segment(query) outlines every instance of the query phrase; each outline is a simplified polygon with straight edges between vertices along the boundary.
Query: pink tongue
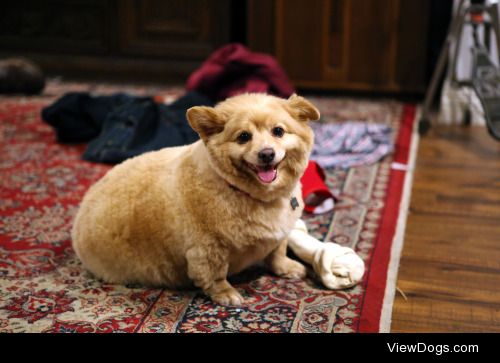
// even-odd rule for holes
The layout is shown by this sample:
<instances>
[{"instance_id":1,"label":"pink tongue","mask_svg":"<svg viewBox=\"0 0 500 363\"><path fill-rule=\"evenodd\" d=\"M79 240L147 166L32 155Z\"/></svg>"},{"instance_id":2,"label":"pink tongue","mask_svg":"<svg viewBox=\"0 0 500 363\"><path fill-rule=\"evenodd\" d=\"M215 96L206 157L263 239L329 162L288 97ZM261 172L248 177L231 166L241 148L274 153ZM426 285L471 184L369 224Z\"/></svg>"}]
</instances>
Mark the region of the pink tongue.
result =
<instances>
[{"instance_id":1,"label":"pink tongue","mask_svg":"<svg viewBox=\"0 0 500 363\"><path fill-rule=\"evenodd\" d=\"M257 174L260 180L265 183L271 183L276 177L277 172L276 169L272 168L267 170L265 169L258 168L258 172Z\"/></svg>"}]
</instances>

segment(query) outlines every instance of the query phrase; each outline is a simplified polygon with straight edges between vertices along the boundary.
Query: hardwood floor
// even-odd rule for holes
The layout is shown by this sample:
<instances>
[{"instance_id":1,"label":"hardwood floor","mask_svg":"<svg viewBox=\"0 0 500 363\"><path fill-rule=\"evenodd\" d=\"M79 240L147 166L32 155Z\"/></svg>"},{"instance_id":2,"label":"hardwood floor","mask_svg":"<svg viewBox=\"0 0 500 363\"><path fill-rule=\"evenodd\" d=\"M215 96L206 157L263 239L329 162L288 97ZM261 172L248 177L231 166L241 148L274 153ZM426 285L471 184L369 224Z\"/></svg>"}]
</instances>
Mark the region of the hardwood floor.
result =
<instances>
[{"instance_id":1,"label":"hardwood floor","mask_svg":"<svg viewBox=\"0 0 500 363\"><path fill-rule=\"evenodd\" d=\"M436 127L420 141L404 247L399 272L397 286L406 294L407 300L397 292L393 311L392 332L500 332L500 142L491 138L484 128Z\"/></svg>"}]
</instances>

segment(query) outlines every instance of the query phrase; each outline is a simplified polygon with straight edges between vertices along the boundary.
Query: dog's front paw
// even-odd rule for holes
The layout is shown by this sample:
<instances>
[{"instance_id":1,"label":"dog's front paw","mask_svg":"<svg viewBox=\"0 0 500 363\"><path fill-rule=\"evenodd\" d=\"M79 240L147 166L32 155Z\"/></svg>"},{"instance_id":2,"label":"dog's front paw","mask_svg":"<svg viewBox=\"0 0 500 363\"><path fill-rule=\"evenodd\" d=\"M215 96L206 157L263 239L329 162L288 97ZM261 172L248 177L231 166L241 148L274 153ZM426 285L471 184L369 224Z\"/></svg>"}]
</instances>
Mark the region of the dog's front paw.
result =
<instances>
[{"instance_id":1,"label":"dog's front paw","mask_svg":"<svg viewBox=\"0 0 500 363\"><path fill-rule=\"evenodd\" d=\"M228 305L239 306L243 304L244 300L244 299L239 292L235 289L231 287L230 289L226 289L220 292L214 293L211 294L211 298L213 302L223 305Z\"/></svg>"},{"instance_id":2,"label":"dog's front paw","mask_svg":"<svg viewBox=\"0 0 500 363\"><path fill-rule=\"evenodd\" d=\"M305 266L298 262L287 257L278 260L273 263L271 267L274 273L280 277L289 278L304 278L307 272Z\"/></svg>"},{"instance_id":3,"label":"dog's front paw","mask_svg":"<svg viewBox=\"0 0 500 363\"><path fill-rule=\"evenodd\" d=\"M327 242L315 253L313 265L315 271L322 281L325 286L330 289L341 289L351 287L360 282L364 274L365 267L363 260L351 249L331 242Z\"/></svg>"}]
</instances>

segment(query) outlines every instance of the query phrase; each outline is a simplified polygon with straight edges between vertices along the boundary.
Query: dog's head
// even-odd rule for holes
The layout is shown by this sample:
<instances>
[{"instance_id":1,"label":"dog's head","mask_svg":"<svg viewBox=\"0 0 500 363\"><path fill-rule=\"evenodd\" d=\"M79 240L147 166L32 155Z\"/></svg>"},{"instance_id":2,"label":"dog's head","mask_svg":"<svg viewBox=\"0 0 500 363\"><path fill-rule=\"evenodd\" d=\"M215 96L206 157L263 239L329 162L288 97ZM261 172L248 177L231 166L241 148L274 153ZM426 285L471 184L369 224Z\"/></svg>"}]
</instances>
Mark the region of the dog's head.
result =
<instances>
[{"instance_id":1,"label":"dog's head","mask_svg":"<svg viewBox=\"0 0 500 363\"><path fill-rule=\"evenodd\" d=\"M320 117L319 112L311 103L302 97L294 95L287 100L263 94L244 94L227 99L212 108L203 106L190 108L187 112L187 117L191 126L200 136L209 151L211 165L226 181L241 190L260 200L269 201L290 193L305 170L313 143L313 133L308 124L308 120L316 120Z\"/></svg>"}]
</instances>

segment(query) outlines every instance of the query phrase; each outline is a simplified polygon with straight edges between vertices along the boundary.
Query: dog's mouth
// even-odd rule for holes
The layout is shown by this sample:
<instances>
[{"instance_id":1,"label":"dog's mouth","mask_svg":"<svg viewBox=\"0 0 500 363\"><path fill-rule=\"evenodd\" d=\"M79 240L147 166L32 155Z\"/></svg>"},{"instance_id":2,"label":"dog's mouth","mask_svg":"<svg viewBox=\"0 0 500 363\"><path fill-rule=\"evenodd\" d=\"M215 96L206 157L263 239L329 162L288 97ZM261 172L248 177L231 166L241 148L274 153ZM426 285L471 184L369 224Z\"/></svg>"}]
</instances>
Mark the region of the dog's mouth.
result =
<instances>
[{"instance_id":1,"label":"dog's mouth","mask_svg":"<svg viewBox=\"0 0 500 363\"><path fill-rule=\"evenodd\" d=\"M257 165L246 162L246 163L251 170L256 174L259 180L263 183L267 184L271 183L275 180L276 180L278 173L278 169L279 163L273 165L269 164L263 165Z\"/></svg>"}]
</instances>

